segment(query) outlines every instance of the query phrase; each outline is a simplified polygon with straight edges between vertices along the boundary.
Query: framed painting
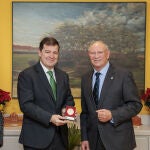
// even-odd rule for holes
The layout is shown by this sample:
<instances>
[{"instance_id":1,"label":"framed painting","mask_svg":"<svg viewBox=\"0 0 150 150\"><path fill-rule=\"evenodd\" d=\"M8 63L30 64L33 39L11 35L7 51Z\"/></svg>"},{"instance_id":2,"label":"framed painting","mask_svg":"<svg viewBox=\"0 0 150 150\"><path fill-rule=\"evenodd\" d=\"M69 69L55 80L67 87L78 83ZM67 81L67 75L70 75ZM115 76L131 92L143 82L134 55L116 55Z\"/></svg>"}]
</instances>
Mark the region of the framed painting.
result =
<instances>
[{"instance_id":1,"label":"framed painting","mask_svg":"<svg viewBox=\"0 0 150 150\"><path fill-rule=\"evenodd\" d=\"M145 75L145 45L146 3L144 2L13 2L12 5L13 9L12 13L13 19L13 46L12 81L13 85L12 92L13 97L17 99L17 80L19 72L37 62L39 58L37 53L40 40L46 36L53 36L60 42L60 57L58 66L69 74L70 80L70 84L74 98L80 97L80 80L82 75L91 67L87 55L87 49L91 41L96 40L102 40L107 43L111 52L111 59L110 61L119 66L126 68L131 71L134 75L136 83L140 92L144 89Z\"/></svg>"}]
</instances>

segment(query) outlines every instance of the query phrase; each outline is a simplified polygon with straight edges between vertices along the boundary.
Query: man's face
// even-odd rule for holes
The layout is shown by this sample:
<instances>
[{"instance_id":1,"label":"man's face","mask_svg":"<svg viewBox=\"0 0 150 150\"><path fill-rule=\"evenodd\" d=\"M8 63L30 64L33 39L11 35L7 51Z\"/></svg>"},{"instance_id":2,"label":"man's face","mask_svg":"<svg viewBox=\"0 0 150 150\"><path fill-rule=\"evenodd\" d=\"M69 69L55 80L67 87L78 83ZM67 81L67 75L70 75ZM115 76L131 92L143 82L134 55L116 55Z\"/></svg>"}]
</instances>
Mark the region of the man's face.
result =
<instances>
[{"instance_id":1,"label":"man's face","mask_svg":"<svg viewBox=\"0 0 150 150\"><path fill-rule=\"evenodd\" d=\"M104 44L99 42L97 42L95 43L89 47L88 54L91 62L94 68L98 71L100 71L107 63L109 58L110 52Z\"/></svg>"},{"instance_id":2,"label":"man's face","mask_svg":"<svg viewBox=\"0 0 150 150\"><path fill-rule=\"evenodd\" d=\"M59 53L58 46L57 45L53 46L49 45L51 46L47 45L44 45L42 51L39 50L39 54L40 60L44 66L50 70L50 69L54 68L55 65L58 61Z\"/></svg>"}]
</instances>

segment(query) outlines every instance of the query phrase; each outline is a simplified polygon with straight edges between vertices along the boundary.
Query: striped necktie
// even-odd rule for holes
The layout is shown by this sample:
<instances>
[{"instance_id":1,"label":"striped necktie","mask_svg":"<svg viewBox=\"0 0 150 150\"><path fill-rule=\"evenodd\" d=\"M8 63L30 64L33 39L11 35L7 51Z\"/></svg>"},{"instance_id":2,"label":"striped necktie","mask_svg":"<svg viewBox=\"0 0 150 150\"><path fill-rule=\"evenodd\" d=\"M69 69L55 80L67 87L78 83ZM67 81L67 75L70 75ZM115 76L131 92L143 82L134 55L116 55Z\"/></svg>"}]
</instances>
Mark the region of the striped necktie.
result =
<instances>
[{"instance_id":1,"label":"striped necktie","mask_svg":"<svg viewBox=\"0 0 150 150\"><path fill-rule=\"evenodd\" d=\"M99 77L101 73L97 72L95 73L96 79L93 90L93 94L94 100L96 105L98 105L99 93L99 87L100 81Z\"/></svg>"},{"instance_id":2,"label":"striped necktie","mask_svg":"<svg viewBox=\"0 0 150 150\"><path fill-rule=\"evenodd\" d=\"M54 78L53 73L52 71L47 71L48 75L49 73L50 79L49 81L53 92L53 94L56 101L56 83Z\"/></svg>"}]
</instances>

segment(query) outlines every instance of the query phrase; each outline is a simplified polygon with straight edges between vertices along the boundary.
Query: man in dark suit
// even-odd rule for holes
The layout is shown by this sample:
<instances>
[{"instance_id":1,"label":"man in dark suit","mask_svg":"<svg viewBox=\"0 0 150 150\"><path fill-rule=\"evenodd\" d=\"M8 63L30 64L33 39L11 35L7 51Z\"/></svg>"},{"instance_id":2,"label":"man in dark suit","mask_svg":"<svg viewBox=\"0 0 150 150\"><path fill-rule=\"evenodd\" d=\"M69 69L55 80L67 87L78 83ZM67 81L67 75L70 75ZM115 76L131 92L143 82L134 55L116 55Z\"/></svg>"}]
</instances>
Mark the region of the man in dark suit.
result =
<instances>
[{"instance_id":1,"label":"man in dark suit","mask_svg":"<svg viewBox=\"0 0 150 150\"><path fill-rule=\"evenodd\" d=\"M26 69L19 74L18 81L18 96L20 107L23 113L23 123L20 137L19 142L23 144L25 150L66 150L68 145L67 125L62 114L64 110L66 105L74 106L73 96L72 96L69 84L69 79L67 74L54 66L58 63L59 51L59 44L57 40L51 37L45 37L40 43L39 48L39 52L38 52L40 60L37 64L33 66Z\"/></svg>"},{"instance_id":2,"label":"man in dark suit","mask_svg":"<svg viewBox=\"0 0 150 150\"><path fill-rule=\"evenodd\" d=\"M95 41L89 46L88 53L93 69L86 74L82 77L81 88L81 102L82 110L80 118L81 124L81 140L82 140L81 144L82 150L132 150L136 147L134 131L131 118L140 112L142 105L139 98L137 89L135 84L131 73L125 70L114 67L109 61L110 52L107 45L101 41Z\"/></svg>"}]
</instances>

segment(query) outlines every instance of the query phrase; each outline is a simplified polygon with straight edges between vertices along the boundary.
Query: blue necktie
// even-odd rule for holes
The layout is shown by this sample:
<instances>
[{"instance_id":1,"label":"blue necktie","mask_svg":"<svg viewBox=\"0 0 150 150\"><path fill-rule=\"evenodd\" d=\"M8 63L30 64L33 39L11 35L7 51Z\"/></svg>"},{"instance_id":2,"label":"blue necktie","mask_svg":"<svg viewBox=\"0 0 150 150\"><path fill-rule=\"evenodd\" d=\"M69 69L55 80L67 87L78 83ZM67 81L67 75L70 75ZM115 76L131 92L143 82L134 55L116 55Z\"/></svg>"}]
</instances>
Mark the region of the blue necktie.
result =
<instances>
[{"instance_id":1,"label":"blue necktie","mask_svg":"<svg viewBox=\"0 0 150 150\"><path fill-rule=\"evenodd\" d=\"M95 72L96 79L93 90L93 97L96 105L98 105L99 93L99 87L100 81L99 77L101 73L97 72L96 74Z\"/></svg>"}]
</instances>

